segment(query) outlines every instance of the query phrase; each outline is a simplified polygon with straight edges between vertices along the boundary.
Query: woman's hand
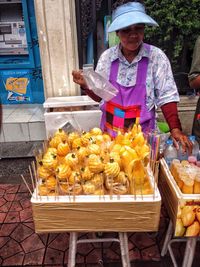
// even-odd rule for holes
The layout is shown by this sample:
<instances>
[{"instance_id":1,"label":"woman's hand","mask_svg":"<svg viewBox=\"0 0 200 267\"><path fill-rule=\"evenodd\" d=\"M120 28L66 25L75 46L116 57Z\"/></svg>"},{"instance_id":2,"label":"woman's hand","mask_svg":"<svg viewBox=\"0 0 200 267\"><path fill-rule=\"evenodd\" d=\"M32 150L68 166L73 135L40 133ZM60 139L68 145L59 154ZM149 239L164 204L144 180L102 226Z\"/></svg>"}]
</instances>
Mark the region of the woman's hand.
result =
<instances>
[{"instance_id":1,"label":"woman's hand","mask_svg":"<svg viewBox=\"0 0 200 267\"><path fill-rule=\"evenodd\" d=\"M83 89L87 89L87 84L83 76L83 72L82 70L78 70L77 72L77 70L73 70L72 72L73 80L74 82L80 85Z\"/></svg>"},{"instance_id":2,"label":"woman's hand","mask_svg":"<svg viewBox=\"0 0 200 267\"><path fill-rule=\"evenodd\" d=\"M193 145L192 144L192 143L184 133L183 135L183 133L180 129L176 128L175 128L171 130L171 136L177 149L179 148L178 141L182 146L183 150L185 153L188 149L189 154L193 153L192 152Z\"/></svg>"}]
</instances>

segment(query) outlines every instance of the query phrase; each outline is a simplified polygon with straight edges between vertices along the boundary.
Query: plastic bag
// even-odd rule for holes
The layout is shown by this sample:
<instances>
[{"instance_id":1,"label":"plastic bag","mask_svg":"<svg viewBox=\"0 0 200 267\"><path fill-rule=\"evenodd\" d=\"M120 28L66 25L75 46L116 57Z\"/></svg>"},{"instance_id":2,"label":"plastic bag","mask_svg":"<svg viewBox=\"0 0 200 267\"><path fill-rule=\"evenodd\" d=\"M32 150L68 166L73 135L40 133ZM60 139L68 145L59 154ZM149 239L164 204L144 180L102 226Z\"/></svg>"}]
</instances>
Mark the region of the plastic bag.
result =
<instances>
[{"instance_id":1,"label":"plastic bag","mask_svg":"<svg viewBox=\"0 0 200 267\"><path fill-rule=\"evenodd\" d=\"M93 92L104 100L107 101L109 101L117 95L118 91L109 81L99 74L94 71L93 69L93 65L91 64L87 64L83 66L83 75L90 90L94 91Z\"/></svg>"}]
</instances>

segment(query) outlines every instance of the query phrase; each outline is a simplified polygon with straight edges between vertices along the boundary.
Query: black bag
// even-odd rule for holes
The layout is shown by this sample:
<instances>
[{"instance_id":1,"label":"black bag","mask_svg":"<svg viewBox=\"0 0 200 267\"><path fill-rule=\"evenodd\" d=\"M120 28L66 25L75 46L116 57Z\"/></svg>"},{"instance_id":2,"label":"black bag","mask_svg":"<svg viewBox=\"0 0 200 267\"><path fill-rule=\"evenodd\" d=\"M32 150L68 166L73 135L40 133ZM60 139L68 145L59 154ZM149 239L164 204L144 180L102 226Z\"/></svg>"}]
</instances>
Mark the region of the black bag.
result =
<instances>
[{"instance_id":1,"label":"black bag","mask_svg":"<svg viewBox=\"0 0 200 267\"><path fill-rule=\"evenodd\" d=\"M199 97L196 108L194 119L193 121L192 134L196 136L196 139L198 142L200 146L200 97Z\"/></svg>"}]
</instances>

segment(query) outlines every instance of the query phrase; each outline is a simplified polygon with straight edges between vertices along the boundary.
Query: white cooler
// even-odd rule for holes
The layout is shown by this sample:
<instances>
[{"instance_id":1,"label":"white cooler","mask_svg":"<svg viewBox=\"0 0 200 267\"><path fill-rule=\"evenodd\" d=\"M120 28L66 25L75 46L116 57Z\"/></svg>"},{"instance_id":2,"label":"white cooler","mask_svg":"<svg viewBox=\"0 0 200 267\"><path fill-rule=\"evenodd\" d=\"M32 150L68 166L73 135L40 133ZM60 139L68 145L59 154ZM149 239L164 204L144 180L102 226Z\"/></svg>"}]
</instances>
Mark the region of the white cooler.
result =
<instances>
[{"instance_id":1,"label":"white cooler","mask_svg":"<svg viewBox=\"0 0 200 267\"><path fill-rule=\"evenodd\" d=\"M44 102L43 106L45 110L44 114L46 131L47 139L54 134L54 132L60 128L67 130L73 129L79 131L88 131L92 128L100 125L101 112L99 108L99 103L94 101L88 96L69 96L67 97L55 97L49 98Z\"/></svg>"}]
</instances>

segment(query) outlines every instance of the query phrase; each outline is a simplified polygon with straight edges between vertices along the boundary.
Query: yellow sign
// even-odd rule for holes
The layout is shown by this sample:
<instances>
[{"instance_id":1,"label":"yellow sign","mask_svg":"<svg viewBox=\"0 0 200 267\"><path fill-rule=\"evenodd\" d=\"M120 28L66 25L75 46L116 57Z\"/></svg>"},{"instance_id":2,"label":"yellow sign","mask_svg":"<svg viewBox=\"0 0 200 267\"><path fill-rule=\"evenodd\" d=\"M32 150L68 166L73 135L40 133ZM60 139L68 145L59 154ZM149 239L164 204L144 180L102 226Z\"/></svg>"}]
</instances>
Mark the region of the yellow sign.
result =
<instances>
[{"instance_id":1,"label":"yellow sign","mask_svg":"<svg viewBox=\"0 0 200 267\"><path fill-rule=\"evenodd\" d=\"M7 78L5 87L6 89L6 90L14 92L21 95L24 94L26 94L28 82L28 78L16 78L11 77Z\"/></svg>"}]
</instances>

